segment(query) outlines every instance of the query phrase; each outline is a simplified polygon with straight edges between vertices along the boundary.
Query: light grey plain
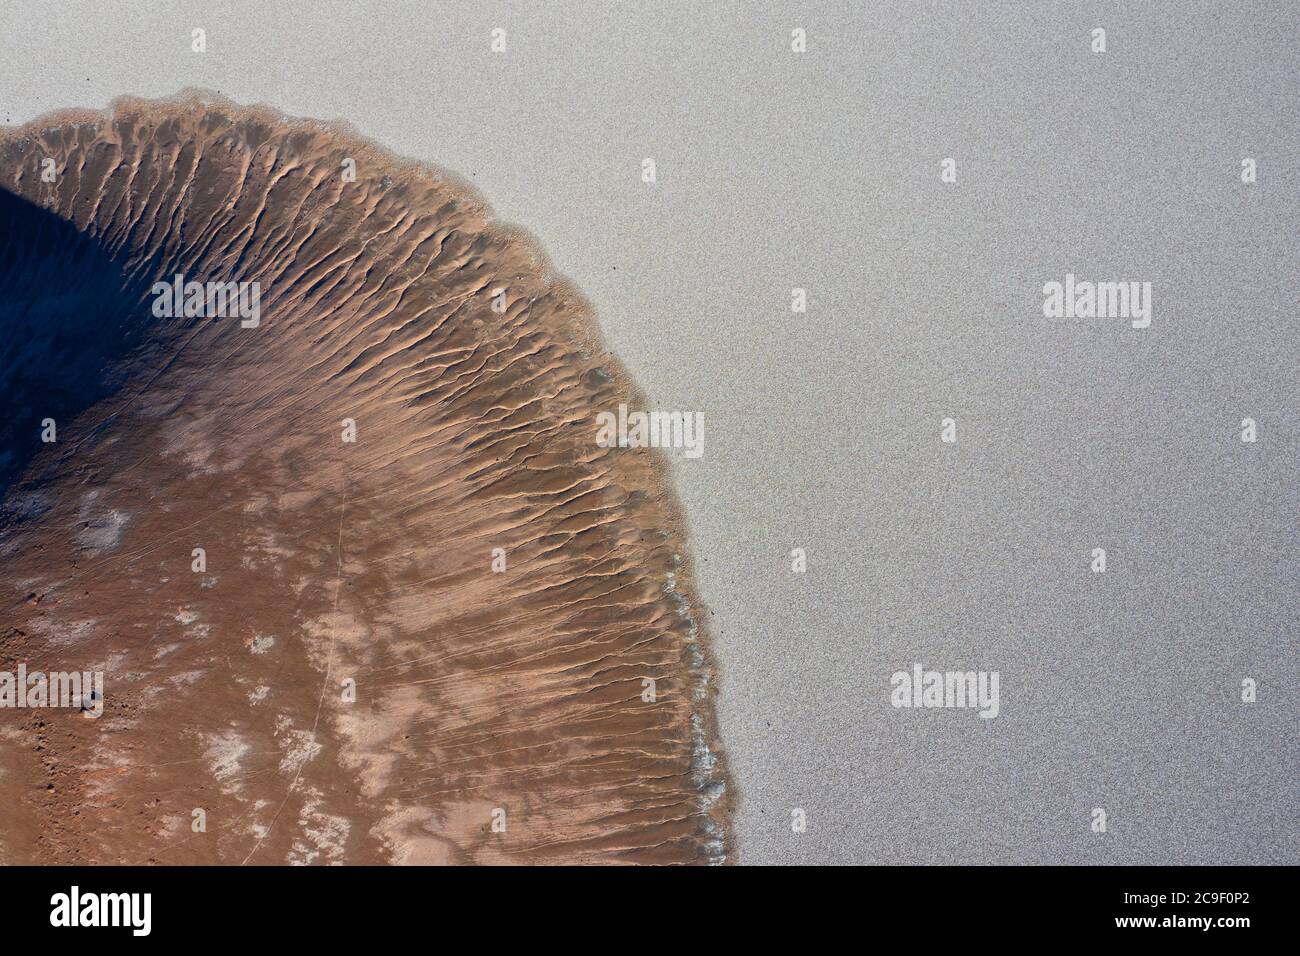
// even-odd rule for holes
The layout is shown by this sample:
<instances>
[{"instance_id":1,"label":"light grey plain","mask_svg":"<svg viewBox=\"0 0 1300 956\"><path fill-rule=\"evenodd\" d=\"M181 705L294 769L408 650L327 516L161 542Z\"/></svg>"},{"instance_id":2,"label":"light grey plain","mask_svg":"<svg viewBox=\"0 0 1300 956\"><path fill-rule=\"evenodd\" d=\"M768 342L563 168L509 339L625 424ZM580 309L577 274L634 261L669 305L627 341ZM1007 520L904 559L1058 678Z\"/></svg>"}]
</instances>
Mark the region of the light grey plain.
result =
<instances>
[{"instance_id":1,"label":"light grey plain","mask_svg":"<svg viewBox=\"0 0 1300 956\"><path fill-rule=\"evenodd\" d=\"M705 412L705 457L674 464L721 670L722 738L740 796L735 829L740 862L1297 863L1296 513L1300 48L1294 3L828 3L46 2L4 0L0 33L0 121L17 123L62 106L104 107L116 95L164 96L194 86L318 119L343 119L397 152L457 171L477 185L502 218L526 226L595 305L608 343L659 407ZM892 709L888 675L913 664L1001 671L1001 715ZM1045 320L1041 286L1065 276L1153 282L1154 322L1141 332L1121 320ZM808 315L790 313L791 288L809 290ZM1107 548L1108 572L1089 572L1091 548ZM958 444L939 442L942 418L958 421ZM1239 701L1244 676L1259 681L1258 703ZM1240 182L1242 158L1257 159L1259 183ZM1107 809L1108 833L1090 832L1091 808ZM1257 444L1237 438L1244 417L1259 421ZM507 29L507 54L489 52L492 28ZM808 573L792 574L789 552L807 548ZM807 29L809 52L790 52L792 28ZM940 182L942 158L957 159L957 184ZM193 27L207 30L207 54L189 51ZM1091 53L1091 29L1107 29L1107 53ZM655 158L658 183L641 183L642 157ZM807 832L792 831L794 807L807 810Z\"/></svg>"}]
</instances>

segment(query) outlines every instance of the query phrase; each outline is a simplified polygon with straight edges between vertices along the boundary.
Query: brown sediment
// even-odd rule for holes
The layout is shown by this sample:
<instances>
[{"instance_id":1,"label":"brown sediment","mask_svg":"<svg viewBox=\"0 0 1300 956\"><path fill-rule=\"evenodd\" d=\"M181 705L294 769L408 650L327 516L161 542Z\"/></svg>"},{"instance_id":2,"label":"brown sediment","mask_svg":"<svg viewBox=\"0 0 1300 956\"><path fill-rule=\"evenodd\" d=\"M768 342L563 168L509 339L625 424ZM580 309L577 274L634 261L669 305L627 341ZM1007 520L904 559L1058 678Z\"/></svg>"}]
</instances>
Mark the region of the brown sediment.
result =
<instances>
[{"instance_id":1,"label":"brown sediment","mask_svg":"<svg viewBox=\"0 0 1300 956\"><path fill-rule=\"evenodd\" d=\"M530 236L497 223L474 190L452 175L393 157L350 131L194 93L168 101L119 100L106 112L67 111L0 133L0 277L7 344L1 350L13 471L0 518L0 669L105 671L104 715L92 720L71 709L0 710L0 863L724 862L730 853L730 798L714 717L716 682L681 522L660 451L597 447L595 412L646 403L601 343L585 299L552 271ZM260 282L261 325L243 328L239 317L155 317L151 287L179 273L188 281ZM57 442L29 447L47 416L57 420ZM356 442L343 442L344 419L355 420ZM54 159L55 181L42 181L43 160ZM495 548L505 550L506 571L493 571Z\"/></svg>"}]
</instances>

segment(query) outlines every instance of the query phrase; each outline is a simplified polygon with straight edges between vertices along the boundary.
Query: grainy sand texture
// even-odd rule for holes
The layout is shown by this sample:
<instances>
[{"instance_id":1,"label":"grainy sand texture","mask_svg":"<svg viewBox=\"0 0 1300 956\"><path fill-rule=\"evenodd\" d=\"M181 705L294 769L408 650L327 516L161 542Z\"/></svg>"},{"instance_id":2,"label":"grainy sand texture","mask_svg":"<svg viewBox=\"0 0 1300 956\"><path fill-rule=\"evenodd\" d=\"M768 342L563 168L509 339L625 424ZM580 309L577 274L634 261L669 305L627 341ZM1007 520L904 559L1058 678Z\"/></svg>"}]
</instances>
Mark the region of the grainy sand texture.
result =
<instances>
[{"instance_id":1,"label":"grainy sand texture","mask_svg":"<svg viewBox=\"0 0 1300 956\"><path fill-rule=\"evenodd\" d=\"M11 710L0 727L3 862L212 863L720 862L729 857L729 796L712 714L715 684L676 507L657 450L597 446L594 413L641 400L600 341L582 296L552 273L531 238L494 222L478 195L451 175L397 160L350 132L196 94L166 101L119 100L108 113L64 112L0 133L1 381L7 405L0 550L0 669L104 671L103 716L89 720L76 710ZM158 316L156 282L258 282L260 316ZM54 420L57 440L41 443L34 421Z\"/></svg>"},{"instance_id":2,"label":"grainy sand texture","mask_svg":"<svg viewBox=\"0 0 1300 956\"><path fill-rule=\"evenodd\" d=\"M194 131L221 195L137 177L135 206L94 212L107 231L70 258L37 256L31 243L69 243L52 225L28 236L21 283L6 284L0 307L60 317L45 363L3 361L0 484L22 469L59 469L50 503L37 474L7 498L29 544L0 558L0 584L22 600L61 583L67 618L42 630L30 606L4 612L34 641L140 641L109 623L133 607L152 649L122 665L150 688L153 654L208 626L207 648L239 628L231 705L267 714L260 724L225 726L208 684L188 699L207 736L185 741L186 719L140 739L240 784L208 825L274 827L250 862L285 861L314 785L324 813L352 820L351 840L404 828L407 847L426 824L408 794L443 773L447 826L482 827L490 809L507 809L506 837L482 845L507 851L528 826L499 783L561 770L518 742L448 731L448 713L483 728L504 700L515 727L545 727L506 690L470 701L484 678L536 667L577 713L615 685L625 702L610 727L637 716L660 728L649 775L624 772L643 737L557 732L623 783L587 787L591 815L647 827L642 858L726 859L741 864L1291 864L1300 858L1296 517L1300 512L1300 324L1300 33L1294 0L947 0L943 3L416 0L140 4L131 0L5 0L0 42L0 124L18 127L66 106L102 110L124 94L157 99L191 87L352 128L391 151L465 176L505 221L522 223L591 303L604 341L643 393L638 399L600 348L557 339L583 307L543 279L526 242L450 236L430 284L393 296L449 221L480 217L464 190L359 152L354 192L337 182L343 141L313 166L322 130L262 122L282 164L215 129ZM685 550L670 501L612 462L655 462L555 436L614 498L648 492L615 522L548 511L533 524L499 510L540 503L495 477L550 466L514 445L510 423L552 421L621 396L636 406L698 412L708 424L703 456L664 455L690 533ZM256 257L264 284L261 329L240 329L238 318L134 324L84 296L89 271L142 284L186 261L232 278ZM707 706L668 692L652 710L634 707L645 666L707 670L656 596L637 619L615 618L631 589L657 596L669 574L713 656L727 794L704 815L719 782L694 734L716 753ZM86 157L55 187L29 151L0 173L31 209L81 231L119 146L67 128L47 148ZM471 607L546 629L536 604L556 601L582 663L514 651L508 663L445 650L473 629L438 626ZM367 763L349 779L380 782L394 809L364 823L318 777L345 755L338 719L396 706L421 730L356 731L359 751L459 747ZM927 671L999 675L997 718L966 708L895 706L895 675ZM1142 289L1149 320L1045 314L1045 287L1071 278ZM598 608L530 588L550 574L532 563L582 553L626 563ZM335 657L319 728L324 748L291 791L273 718L278 699L296 701L290 733L311 734L332 641ZM36 832L23 738L0 740L0 804L26 808L19 834ZM188 840L194 789L211 773L175 766L156 782L177 842ZM490 399L472 389L489 372L548 408L490 409L483 436L468 422ZM626 857L622 850L542 837L535 855ZM369 226L305 235L314 202ZM592 644L600 616L627 624L615 656ZM214 588L194 590L191 549L203 546ZM177 145L149 159L184 174L195 158ZM132 805L109 823L157 826L158 812ZM364 628L383 659L364 666L349 657ZM244 859L257 840L237 832L219 858ZM199 649L160 678L207 672ZM337 684L355 670L359 701L342 711ZM473 776L479 752L520 763ZM0 357L34 348L28 320ZM485 571L503 538L508 569L498 582ZM230 202L245 156L253 156L245 199ZM38 442L46 415L61 422L55 449ZM266 211L247 198L281 173ZM357 444L339 445L342 418L357 418ZM505 315L490 312L494 285L509 286ZM668 530L662 549L627 536ZM254 621L274 597L284 621ZM554 548L542 527L582 538ZM76 754L98 754L80 727ZM476 346L493 331L506 352ZM520 349L547 370L531 378Z\"/></svg>"}]
</instances>

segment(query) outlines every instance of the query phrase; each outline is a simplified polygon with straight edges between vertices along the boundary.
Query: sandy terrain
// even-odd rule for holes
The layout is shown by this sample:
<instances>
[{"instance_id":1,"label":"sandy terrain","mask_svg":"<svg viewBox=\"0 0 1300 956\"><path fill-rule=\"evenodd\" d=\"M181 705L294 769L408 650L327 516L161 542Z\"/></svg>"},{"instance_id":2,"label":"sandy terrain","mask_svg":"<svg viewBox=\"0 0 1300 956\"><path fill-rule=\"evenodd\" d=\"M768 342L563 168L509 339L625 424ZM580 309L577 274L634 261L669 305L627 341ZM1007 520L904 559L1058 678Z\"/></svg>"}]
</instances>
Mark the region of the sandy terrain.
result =
<instances>
[{"instance_id":1,"label":"sandy terrain","mask_svg":"<svg viewBox=\"0 0 1300 956\"><path fill-rule=\"evenodd\" d=\"M195 85L301 116L344 120L397 153L458 171L479 187L503 220L524 224L593 304L606 342L655 406L702 410L710 428L701 460L669 459L720 674L717 707L734 802L729 858L743 863L1124 864L1294 863L1300 856L1295 628L1300 393L1295 384L1300 247L1300 44L1293 4L1276 0L1199 0L1193 3L966 0L892 5L833 0L809 4L373 0L374 15L358 16L355 0L143 4L129 0L8 0L0 44L0 123L20 124L69 105L101 109L124 93L160 98ZM891 707L891 673L917 664L1001 672L1000 716ZM1152 282L1156 312L1147 330L1122 321L1045 320L1042 284L1065 276ZM89 334L65 356L93 356L46 387L97 369ZM1238 439L1244 417L1260 423L1256 444ZM1110 554L1105 575L1089 570L1094 547ZM958 444L939 441L946 417L957 420ZM1110 812L1108 833L1090 829L1096 807ZM792 573L791 549L806 549L807 573ZM793 288L807 291L807 313L791 313ZM0 771L0 802L22 787ZM1258 162L1257 181L1241 182L1243 159ZM1258 681L1258 700L1241 701L1244 678ZM640 178L645 157L658 163L653 185ZM791 51L793 29L806 31L806 53ZM1107 30L1107 52L1092 52L1095 29ZM193 51L194 29L206 30L206 53ZM792 810L805 810L807 830L792 830ZM504 52L491 49L495 29L509 33Z\"/></svg>"},{"instance_id":2,"label":"sandy terrain","mask_svg":"<svg viewBox=\"0 0 1300 956\"><path fill-rule=\"evenodd\" d=\"M676 511L657 451L596 447L593 412L640 400L594 333L582 296L551 273L531 239L496 225L472 190L449 175L398 161L348 132L208 101L121 102L111 116L67 112L0 135L1 199L0 272L11 295L1 316L9 332L0 371L19 414L6 437L8 493L0 536L0 663L106 672L103 714L97 721L72 710L3 711L0 727L0 790L8 799L1 855L11 863L706 862L726 859L728 793L714 729L712 676ZM260 318L155 315L154 282L259 282ZM43 417L57 420L57 442L35 441ZM41 180L45 158L57 166L55 182Z\"/></svg>"}]
</instances>

